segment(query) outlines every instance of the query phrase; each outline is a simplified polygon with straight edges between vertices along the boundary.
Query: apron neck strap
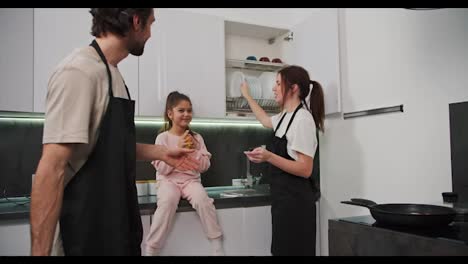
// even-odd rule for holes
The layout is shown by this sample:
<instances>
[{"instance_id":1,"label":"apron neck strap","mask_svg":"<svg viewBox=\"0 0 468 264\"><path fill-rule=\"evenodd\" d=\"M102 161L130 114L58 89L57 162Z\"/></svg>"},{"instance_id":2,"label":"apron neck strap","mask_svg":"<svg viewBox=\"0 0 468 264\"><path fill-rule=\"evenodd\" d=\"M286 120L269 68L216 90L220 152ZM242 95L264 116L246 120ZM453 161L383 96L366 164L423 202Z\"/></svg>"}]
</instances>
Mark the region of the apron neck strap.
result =
<instances>
[{"instance_id":1,"label":"apron neck strap","mask_svg":"<svg viewBox=\"0 0 468 264\"><path fill-rule=\"evenodd\" d=\"M109 87L109 95L112 99L113 95L112 82L112 78L109 66L107 61L101 49L95 39L94 39L90 45L91 46L96 50L101 59L104 63L106 67L108 77Z\"/></svg>"},{"instance_id":2,"label":"apron neck strap","mask_svg":"<svg viewBox=\"0 0 468 264\"><path fill-rule=\"evenodd\" d=\"M301 107L302 107L302 103L300 103L295 110L289 122L284 135L286 135L286 134L288 131L292 122L293 121L296 114Z\"/></svg>"},{"instance_id":3,"label":"apron neck strap","mask_svg":"<svg viewBox=\"0 0 468 264\"><path fill-rule=\"evenodd\" d=\"M279 122L274 131L275 135L282 122L287 113L285 112L281 118Z\"/></svg>"},{"instance_id":4,"label":"apron neck strap","mask_svg":"<svg viewBox=\"0 0 468 264\"><path fill-rule=\"evenodd\" d=\"M288 131L290 126L295 116L298 111L302 106L302 104L299 104L295 110L288 124L285 132L284 134L285 136ZM276 133L276 132L280 126L283 120L287 113L284 113L277 126L275 130L274 131L275 135Z\"/></svg>"}]
</instances>

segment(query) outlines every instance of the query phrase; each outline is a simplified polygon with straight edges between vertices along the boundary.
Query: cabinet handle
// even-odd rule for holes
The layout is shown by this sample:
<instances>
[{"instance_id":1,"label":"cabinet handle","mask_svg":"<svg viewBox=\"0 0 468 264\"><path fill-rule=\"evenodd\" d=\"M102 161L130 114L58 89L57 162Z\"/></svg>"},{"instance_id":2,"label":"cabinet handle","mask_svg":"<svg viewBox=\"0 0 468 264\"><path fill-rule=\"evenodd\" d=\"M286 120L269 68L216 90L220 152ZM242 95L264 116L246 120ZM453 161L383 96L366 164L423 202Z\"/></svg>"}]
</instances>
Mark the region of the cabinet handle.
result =
<instances>
[{"instance_id":1,"label":"cabinet handle","mask_svg":"<svg viewBox=\"0 0 468 264\"><path fill-rule=\"evenodd\" d=\"M344 119L354 118L358 117L374 115L387 113L398 112L404 112L403 109L403 105L397 105L399 106L385 107L381 108L371 109L360 111L345 113L343 114Z\"/></svg>"}]
</instances>

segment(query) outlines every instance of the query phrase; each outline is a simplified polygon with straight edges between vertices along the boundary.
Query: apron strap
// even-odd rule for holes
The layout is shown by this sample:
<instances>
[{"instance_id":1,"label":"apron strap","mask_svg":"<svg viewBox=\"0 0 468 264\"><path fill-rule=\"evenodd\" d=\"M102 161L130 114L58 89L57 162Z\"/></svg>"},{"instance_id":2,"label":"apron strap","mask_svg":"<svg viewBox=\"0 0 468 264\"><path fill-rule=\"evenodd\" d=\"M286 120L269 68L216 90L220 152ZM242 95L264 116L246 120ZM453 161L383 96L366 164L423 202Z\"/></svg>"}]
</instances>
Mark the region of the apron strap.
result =
<instances>
[{"instance_id":1,"label":"apron strap","mask_svg":"<svg viewBox=\"0 0 468 264\"><path fill-rule=\"evenodd\" d=\"M95 48L98 54L103 61L106 67L107 72L109 80L109 93L110 97L113 97L112 83L112 79L110 69L108 65L108 63L105 57L96 40L92 40L94 41L89 45ZM131 97L127 86L124 81L124 83L128 97L129 100L131 100Z\"/></svg>"},{"instance_id":2,"label":"apron strap","mask_svg":"<svg viewBox=\"0 0 468 264\"><path fill-rule=\"evenodd\" d=\"M99 55L99 56L106 66L107 74L107 75L109 78L109 95L110 97L114 97L114 93L112 91L112 76L110 72L109 63L108 65L106 57L97 43L96 40L93 40L90 45L91 46L96 50ZM127 90L128 99L131 100L130 93L128 92L128 88L124 80L125 90Z\"/></svg>"},{"instance_id":3,"label":"apron strap","mask_svg":"<svg viewBox=\"0 0 468 264\"><path fill-rule=\"evenodd\" d=\"M131 100L130 94L127 86L125 83L124 81L124 83L128 97L129 100Z\"/></svg>"},{"instance_id":4,"label":"apron strap","mask_svg":"<svg viewBox=\"0 0 468 264\"><path fill-rule=\"evenodd\" d=\"M280 126L283 120L286 115L286 111L281 118L279 122L274 131L274 134L276 134L276 132Z\"/></svg>"},{"instance_id":5,"label":"apron strap","mask_svg":"<svg viewBox=\"0 0 468 264\"><path fill-rule=\"evenodd\" d=\"M96 50L101 59L104 63L105 64L108 76L109 88L109 95L111 98L115 96L113 96L112 83L112 78L109 66L108 67L108 63L101 49L95 39L94 39L90 45L91 46ZM128 88L127 91L128 93Z\"/></svg>"},{"instance_id":6,"label":"apron strap","mask_svg":"<svg viewBox=\"0 0 468 264\"><path fill-rule=\"evenodd\" d=\"M287 126L286 130L284 134L284 136L286 135L292 123L292 120L293 122L295 116L298 111L302 106L302 104L299 104L297 108L295 110Z\"/></svg>"}]
</instances>

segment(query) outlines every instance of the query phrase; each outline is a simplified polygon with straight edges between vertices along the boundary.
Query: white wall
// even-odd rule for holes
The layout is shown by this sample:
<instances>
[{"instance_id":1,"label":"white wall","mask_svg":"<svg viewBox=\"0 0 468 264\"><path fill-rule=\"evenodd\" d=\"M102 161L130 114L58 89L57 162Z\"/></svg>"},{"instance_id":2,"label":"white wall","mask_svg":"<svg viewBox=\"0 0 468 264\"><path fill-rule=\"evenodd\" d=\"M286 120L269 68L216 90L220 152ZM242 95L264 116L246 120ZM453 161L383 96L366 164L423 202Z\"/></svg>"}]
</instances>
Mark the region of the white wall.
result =
<instances>
[{"instance_id":1,"label":"white wall","mask_svg":"<svg viewBox=\"0 0 468 264\"><path fill-rule=\"evenodd\" d=\"M328 117L325 124L325 133L321 138L321 174L323 195L321 206L322 255L328 255L328 219L357 215L368 215L369 209L339 203L354 197L371 199L379 203L403 202L410 203L426 203L441 202L441 192L452 191L449 122L449 103L468 101L468 9L447 9L427 11L414 11L402 9L346 9L344 13L344 31L341 40L342 101L344 112L404 103L404 113L387 114L343 120L341 116Z\"/></svg>"}]
</instances>

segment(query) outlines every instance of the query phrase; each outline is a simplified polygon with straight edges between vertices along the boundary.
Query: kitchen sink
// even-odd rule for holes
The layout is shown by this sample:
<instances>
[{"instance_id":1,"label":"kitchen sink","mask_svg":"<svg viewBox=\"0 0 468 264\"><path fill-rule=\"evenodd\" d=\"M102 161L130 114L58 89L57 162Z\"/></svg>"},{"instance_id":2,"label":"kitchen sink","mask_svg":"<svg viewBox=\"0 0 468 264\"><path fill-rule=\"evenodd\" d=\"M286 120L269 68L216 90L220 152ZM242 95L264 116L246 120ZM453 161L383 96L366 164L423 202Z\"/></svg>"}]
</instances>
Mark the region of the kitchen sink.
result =
<instances>
[{"instance_id":1,"label":"kitchen sink","mask_svg":"<svg viewBox=\"0 0 468 264\"><path fill-rule=\"evenodd\" d=\"M230 190L227 190L221 193L220 196L223 197L236 197L251 196L264 195L264 193L258 190L249 188L249 189Z\"/></svg>"},{"instance_id":2,"label":"kitchen sink","mask_svg":"<svg viewBox=\"0 0 468 264\"><path fill-rule=\"evenodd\" d=\"M234 197L257 196L261 196L266 194L269 190L269 185L265 184L261 184L252 188L248 188L245 186L226 186L206 187L205 189L209 195L209 196L230 197Z\"/></svg>"}]
</instances>

